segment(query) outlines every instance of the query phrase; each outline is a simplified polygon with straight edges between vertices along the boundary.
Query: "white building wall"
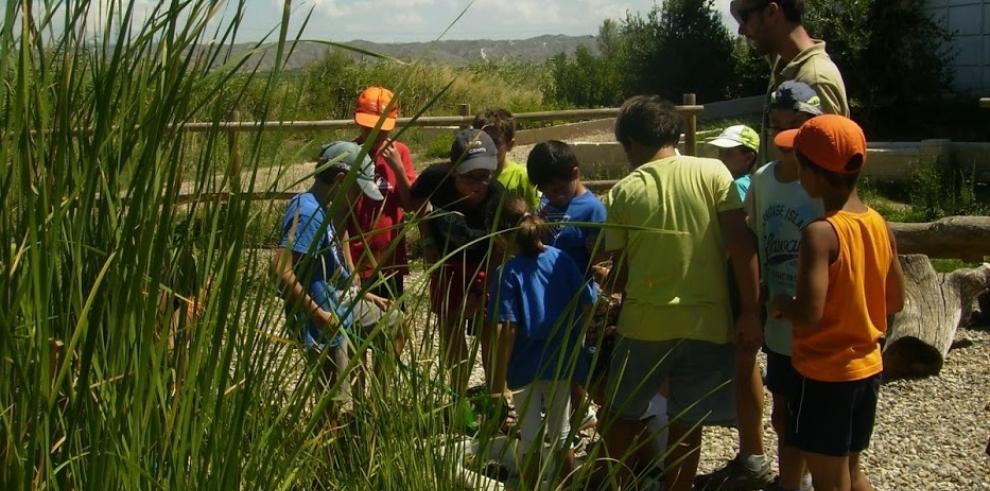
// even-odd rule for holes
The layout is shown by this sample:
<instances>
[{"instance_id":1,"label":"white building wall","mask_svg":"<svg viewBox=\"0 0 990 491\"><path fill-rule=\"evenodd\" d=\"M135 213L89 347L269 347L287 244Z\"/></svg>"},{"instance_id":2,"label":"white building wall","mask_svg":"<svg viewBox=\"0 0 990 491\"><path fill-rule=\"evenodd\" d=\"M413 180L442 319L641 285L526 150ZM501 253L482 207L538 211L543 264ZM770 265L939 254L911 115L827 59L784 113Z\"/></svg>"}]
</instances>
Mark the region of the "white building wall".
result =
<instances>
[{"instance_id":1,"label":"white building wall","mask_svg":"<svg viewBox=\"0 0 990 491\"><path fill-rule=\"evenodd\" d=\"M954 85L957 90L990 93L990 0L928 0L928 8L932 16L954 35L951 45L956 55L951 65L954 72Z\"/></svg>"}]
</instances>

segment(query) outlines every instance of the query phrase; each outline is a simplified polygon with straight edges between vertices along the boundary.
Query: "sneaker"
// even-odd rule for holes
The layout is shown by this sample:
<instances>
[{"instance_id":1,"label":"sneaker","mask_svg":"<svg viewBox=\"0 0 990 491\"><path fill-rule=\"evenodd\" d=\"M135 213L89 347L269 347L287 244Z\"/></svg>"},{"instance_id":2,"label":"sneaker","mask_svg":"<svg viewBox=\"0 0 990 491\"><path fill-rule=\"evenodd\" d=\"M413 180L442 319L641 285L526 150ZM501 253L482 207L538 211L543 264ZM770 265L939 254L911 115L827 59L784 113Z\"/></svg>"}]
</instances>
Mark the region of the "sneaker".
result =
<instances>
[{"instance_id":1,"label":"sneaker","mask_svg":"<svg viewBox=\"0 0 990 491\"><path fill-rule=\"evenodd\" d=\"M758 470L750 470L740 459L738 455L723 467L708 474L696 476L694 486L697 491L753 491L762 490L774 484L774 476L768 459L765 460L765 465Z\"/></svg>"}]
</instances>

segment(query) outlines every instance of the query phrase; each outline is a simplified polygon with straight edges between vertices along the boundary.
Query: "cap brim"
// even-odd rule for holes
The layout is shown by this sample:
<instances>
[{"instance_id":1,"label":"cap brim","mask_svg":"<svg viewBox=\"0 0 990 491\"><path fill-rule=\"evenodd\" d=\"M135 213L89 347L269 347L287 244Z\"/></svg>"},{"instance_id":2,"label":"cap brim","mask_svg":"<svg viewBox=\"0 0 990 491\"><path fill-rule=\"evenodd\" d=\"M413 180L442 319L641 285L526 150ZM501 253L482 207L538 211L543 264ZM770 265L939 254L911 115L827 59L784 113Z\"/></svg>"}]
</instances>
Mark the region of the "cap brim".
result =
<instances>
[{"instance_id":1,"label":"cap brim","mask_svg":"<svg viewBox=\"0 0 990 491\"><path fill-rule=\"evenodd\" d=\"M725 149L738 147L745 146L743 143L733 140L725 138L716 138L707 142L707 143L716 147Z\"/></svg>"},{"instance_id":2,"label":"cap brim","mask_svg":"<svg viewBox=\"0 0 990 491\"><path fill-rule=\"evenodd\" d=\"M779 132L774 139L774 144L779 148L783 150L793 150L795 138L799 130L795 129Z\"/></svg>"},{"instance_id":3,"label":"cap brim","mask_svg":"<svg viewBox=\"0 0 990 491\"><path fill-rule=\"evenodd\" d=\"M363 194L374 201L383 201L384 197L381 192L379 186L374 181L364 178L359 175L356 181Z\"/></svg>"},{"instance_id":4,"label":"cap brim","mask_svg":"<svg viewBox=\"0 0 990 491\"><path fill-rule=\"evenodd\" d=\"M456 166L457 173L462 175L480 169L495 172L498 167L498 161L496 156L492 155L480 155L461 162Z\"/></svg>"},{"instance_id":5,"label":"cap brim","mask_svg":"<svg viewBox=\"0 0 990 491\"><path fill-rule=\"evenodd\" d=\"M354 118L355 123L360 126L368 128L373 128L377 125L379 120L382 116L378 114L368 113L356 112ZM396 125L396 118L385 117L380 130L383 131L391 131Z\"/></svg>"}]
</instances>

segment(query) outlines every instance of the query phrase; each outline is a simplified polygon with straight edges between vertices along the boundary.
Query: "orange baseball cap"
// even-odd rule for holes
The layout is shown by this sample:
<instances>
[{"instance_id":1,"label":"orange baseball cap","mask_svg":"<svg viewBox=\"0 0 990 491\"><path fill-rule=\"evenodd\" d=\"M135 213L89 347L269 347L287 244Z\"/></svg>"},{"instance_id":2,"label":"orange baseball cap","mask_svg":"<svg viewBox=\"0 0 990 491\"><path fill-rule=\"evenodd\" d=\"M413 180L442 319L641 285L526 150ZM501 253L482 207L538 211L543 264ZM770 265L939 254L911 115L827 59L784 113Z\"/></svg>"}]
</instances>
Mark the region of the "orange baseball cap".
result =
<instances>
[{"instance_id":1,"label":"orange baseball cap","mask_svg":"<svg viewBox=\"0 0 990 491\"><path fill-rule=\"evenodd\" d=\"M774 144L783 151L791 151L794 147L794 140L799 130L797 129L792 129L790 130L785 130L778 133L774 139Z\"/></svg>"},{"instance_id":2,"label":"orange baseball cap","mask_svg":"<svg viewBox=\"0 0 990 491\"><path fill-rule=\"evenodd\" d=\"M357 125L369 128L374 128L383 114L388 105L392 101L394 94L390 90L380 87L375 86L367 88L361 92L358 98L354 116L354 121ZM398 115L398 104L396 103L391 109L383 121L380 129L383 131L391 131L395 126Z\"/></svg>"},{"instance_id":3,"label":"orange baseball cap","mask_svg":"<svg viewBox=\"0 0 990 491\"><path fill-rule=\"evenodd\" d=\"M867 154L867 145L865 136L861 127L850 119L839 115L829 114L812 118L803 124L794 137L793 147L801 154L817 166L828 171L840 174L855 174L860 172L865 163Z\"/></svg>"}]
</instances>

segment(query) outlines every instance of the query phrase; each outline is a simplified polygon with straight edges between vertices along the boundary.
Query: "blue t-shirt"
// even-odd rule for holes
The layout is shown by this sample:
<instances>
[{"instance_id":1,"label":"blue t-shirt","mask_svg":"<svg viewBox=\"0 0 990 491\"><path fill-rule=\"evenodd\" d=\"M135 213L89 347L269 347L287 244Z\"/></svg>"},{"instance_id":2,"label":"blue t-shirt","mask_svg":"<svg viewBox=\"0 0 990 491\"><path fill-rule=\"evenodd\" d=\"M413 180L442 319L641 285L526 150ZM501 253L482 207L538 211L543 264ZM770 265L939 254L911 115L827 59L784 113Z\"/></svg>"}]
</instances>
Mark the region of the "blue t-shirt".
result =
<instances>
[{"instance_id":1,"label":"blue t-shirt","mask_svg":"<svg viewBox=\"0 0 990 491\"><path fill-rule=\"evenodd\" d=\"M740 201L744 201L748 193L748 191L751 185L751 177L748 173L738 178L733 181L734 187L740 198Z\"/></svg>"},{"instance_id":2,"label":"blue t-shirt","mask_svg":"<svg viewBox=\"0 0 990 491\"><path fill-rule=\"evenodd\" d=\"M540 210L540 215L549 223L553 237L551 245L561 250L571 257L582 272L586 275L590 270L591 254L587 246L588 238L597 236L601 228L570 224L560 225L555 222L605 223L606 217L606 209L603 203L589 190L582 194L571 199L566 209L562 210L553 206L546 197L541 197Z\"/></svg>"},{"instance_id":3,"label":"blue t-shirt","mask_svg":"<svg viewBox=\"0 0 990 491\"><path fill-rule=\"evenodd\" d=\"M537 257L516 256L500 267L493 277L488 312L489 320L515 323L518 327L507 375L507 384L510 389L518 389L536 380L561 380L571 378L582 379L586 377L587 361L581 348L582 338L580 319L581 307L595 303L595 293L575 263L559 249L548 246Z\"/></svg>"},{"instance_id":4,"label":"blue t-shirt","mask_svg":"<svg viewBox=\"0 0 990 491\"><path fill-rule=\"evenodd\" d=\"M342 293L347 291L352 283L351 276L343 259L333 226L329 221L326 209L312 193L302 193L291 199L283 221L281 246L303 256L294 266L294 272L311 297L323 309L337 315L341 328L349 327L351 320L349 303L342 301ZM340 333L333 337L314 323L304 311L286 305L286 318L292 326L303 325L299 338L306 346L321 349L329 341L331 346L338 346L343 339ZM296 228L292 231L293 221L298 217Z\"/></svg>"}]
</instances>

